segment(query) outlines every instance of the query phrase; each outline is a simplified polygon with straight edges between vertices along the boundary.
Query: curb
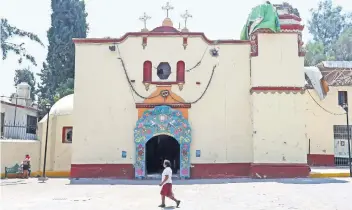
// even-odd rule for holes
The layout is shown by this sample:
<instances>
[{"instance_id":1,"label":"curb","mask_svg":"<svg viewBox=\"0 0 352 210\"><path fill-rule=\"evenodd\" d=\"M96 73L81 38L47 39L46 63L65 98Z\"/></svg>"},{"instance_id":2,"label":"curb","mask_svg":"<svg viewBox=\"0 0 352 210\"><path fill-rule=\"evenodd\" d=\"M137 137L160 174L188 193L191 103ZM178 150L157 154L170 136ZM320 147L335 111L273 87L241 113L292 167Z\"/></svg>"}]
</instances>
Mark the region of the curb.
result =
<instances>
[{"instance_id":1,"label":"curb","mask_svg":"<svg viewBox=\"0 0 352 210\"><path fill-rule=\"evenodd\" d=\"M343 178L350 177L350 174L346 172L347 173L320 173L312 172L314 173L310 173L309 178ZM70 176L70 172L68 171L48 171L47 173L46 171L46 176L50 178L69 178ZM31 177L36 177L41 175L41 172L32 172ZM2 172L1 176L2 180L4 178L4 174ZM11 175L9 178L13 178Z\"/></svg>"},{"instance_id":2,"label":"curb","mask_svg":"<svg viewBox=\"0 0 352 210\"><path fill-rule=\"evenodd\" d=\"M311 173L309 176L309 178L343 178L350 177L350 173Z\"/></svg>"},{"instance_id":3,"label":"curb","mask_svg":"<svg viewBox=\"0 0 352 210\"><path fill-rule=\"evenodd\" d=\"M52 178L69 178L70 176L70 171L47 171L46 174L47 177ZM34 171L31 173L31 177L37 177L42 175L42 172L40 171ZM18 176L19 175L9 174L9 178L13 178ZM1 173L1 179L3 179L5 178L5 174L3 173Z\"/></svg>"}]
</instances>

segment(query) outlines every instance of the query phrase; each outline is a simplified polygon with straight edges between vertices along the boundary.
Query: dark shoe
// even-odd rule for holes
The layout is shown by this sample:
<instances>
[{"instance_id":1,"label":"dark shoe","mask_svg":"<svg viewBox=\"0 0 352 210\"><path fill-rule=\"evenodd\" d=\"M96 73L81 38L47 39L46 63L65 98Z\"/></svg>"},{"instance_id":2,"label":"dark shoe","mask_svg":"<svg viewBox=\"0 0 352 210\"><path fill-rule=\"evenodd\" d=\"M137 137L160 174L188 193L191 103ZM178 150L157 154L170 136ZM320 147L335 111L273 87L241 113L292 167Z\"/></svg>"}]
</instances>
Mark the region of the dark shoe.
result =
<instances>
[{"instance_id":1,"label":"dark shoe","mask_svg":"<svg viewBox=\"0 0 352 210\"><path fill-rule=\"evenodd\" d=\"M178 208L181 202L179 199L177 202L176 200L176 207Z\"/></svg>"},{"instance_id":2,"label":"dark shoe","mask_svg":"<svg viewBox=\"0 0 352 210\"><path fill-rule=\"evenodd\" d=\"M157 207L159 207L164 208L165 206L165 204L162 204Z\"/></svg>"}]
</instances>

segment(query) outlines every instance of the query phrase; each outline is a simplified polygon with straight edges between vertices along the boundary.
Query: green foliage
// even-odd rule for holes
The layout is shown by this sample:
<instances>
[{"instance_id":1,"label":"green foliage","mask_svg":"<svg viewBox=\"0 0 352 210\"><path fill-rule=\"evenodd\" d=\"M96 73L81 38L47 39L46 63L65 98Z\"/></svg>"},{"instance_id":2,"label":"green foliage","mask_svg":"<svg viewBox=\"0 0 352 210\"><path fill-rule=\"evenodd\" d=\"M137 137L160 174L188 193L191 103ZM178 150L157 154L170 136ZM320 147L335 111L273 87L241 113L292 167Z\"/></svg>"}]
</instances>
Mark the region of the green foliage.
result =
<instances>
[{"instance_id":1,"label":"green foliage","mask_svg":"<svg viewBox=\"0 0 352 210\"><path fill-rule=\"evenodd\" d=\"M305 66L313 66L321 62L322 61L326 60L326 57L324 51L325 50L324 45L320 42L311 42L311 41L307 43L305 47L306 51L305 60Z\"/></svg>"},{"instance_id":2,"label":"green foliage","mask_svg":"<svg viewBox=\"0 0 352 210\"><path fill-rule=\"evenodd\" d=\"M74 86L73 79L74 81L75 57L75 47L72 38L86 38L88 29L88 25L86 21L87 14L85 11L85 5L84 1L76 0L52 0L51 3L52 12L51 19L51 26L47 33L49 43L46 63L43 63L43 67L38 75L42 81L42 84L38 86L39 92L39 106L44 106L48 101L52 104L57 100L66 95L73 92Z\"/></svg>"},{"instance_id":3,"label":"green foliage","mask_svg":"<svg viewBox=\"0 0 352 210\"><path fill-rule=\"evenodd\" d=\"M332 46L338 39L343 30L350 24L348 21L348 14L344 14L341 6L333 7L331 0L324 0L318 3L318 9L311 9L311 16L312 14L311 20L308 21L308 30L313 36L314 41L321 42L325 47L324 52L327 53Z\"/></svg>"},{"instance_id":4,"label":"green foliage","mask_svg":"<svg viewBox=\"0 0 352 210\"><path fill-rule=\"evenodd\" d=\"M352 61L352 27L348 27L350 28L346 28L337 41L334 45L333 49L336 57L336 60L345 61Z\"/></svg>"},{"instance_id":5,"label":"green foliage","mask_svg":"<svg viewBox=\"0 0 352 210\"><path fill-rule=\"evenodd\" d=\"M311 9L311 20L308 21L308 27L309 31L313 36L313 42L307 43L306 48L305 65L312 66L317 64L322 61L327 60L337 60L352 61L352 20L352 14L343 12L343 8L340 6L333 7L331 0L322 0L318 5L318 9Z\"/></svg>"},{"instance_id":6,"label":"green foliage","mask_svg":"<svg viewBox=\"0 0 352 210\"><path fill-rule=\"evenodd\" d=\"M24 48L24 43L19 44L13 43L11 42L11 38L18 37L24 37L28 38L33 41L38 43L43 46L44 46L38 36L30 32L24 31L16 27L9 24L7 19L2 18L1 21L0 25L1 31L0 30L1 38L1 42L2 58L4 61L7 57L9 52L12 52L19 56L18 62L22 64L23 58L29 61L34 65L36 66L37 64L34 57L26 51L25 46Z\"/></svg>"},{"instance_id":7,"label":"green foliage","mask_svg":"<svg viewBox=\"0 0 352 210\"><path fill-rule=\"evenodd\" d=\"M54 100L55 102L62 98L66 96L74 93L74 79L72 78L68 78L65 82L60 84L56 91L56 95L54 96Z\"/></svg>"},{"instance_id":8,"label":"green foliage","mask_svg":"<svg viewBox=\"0 0 352 210\"><path fill-rule=\"evenodd\" d=\"M14 85L16 86L22 82L25 82L29 84L31 88L31 93L30 95L32 100L36 99L35 98L35 85L36 83L34 75L32 71L31 71L28 66L27 68L15 70Z\"/></svg>"}]
</instances>

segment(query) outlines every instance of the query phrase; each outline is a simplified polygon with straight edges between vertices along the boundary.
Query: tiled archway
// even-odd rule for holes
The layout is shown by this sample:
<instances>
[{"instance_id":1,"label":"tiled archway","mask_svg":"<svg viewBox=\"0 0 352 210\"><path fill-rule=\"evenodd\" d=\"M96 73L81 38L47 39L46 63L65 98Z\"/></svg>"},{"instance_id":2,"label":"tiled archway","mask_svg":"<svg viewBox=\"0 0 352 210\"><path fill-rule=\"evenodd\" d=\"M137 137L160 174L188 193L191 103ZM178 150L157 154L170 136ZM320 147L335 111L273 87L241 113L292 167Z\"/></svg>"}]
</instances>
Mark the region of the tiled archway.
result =
<instances>
[{"instance_id":1,"label":"tiled archway","mask_svg":"<svg viewBox=\"0 0 352 210\"><path fill-rule=\"evenodd\" d=\"M146 143L154 136L163 134L168 135L173 137L179 142L180 146L180 178L190 178L190 154L191 132L191 128L187 119L185 119L180 111L175 110L168 106L158 106L153 109L145 111L142 117L137 121L136 126L134 132L134 139L136 147L135 177L140 179L145 178L146 174L145 156L145 152Z\"/></svg>"}]
</instances>

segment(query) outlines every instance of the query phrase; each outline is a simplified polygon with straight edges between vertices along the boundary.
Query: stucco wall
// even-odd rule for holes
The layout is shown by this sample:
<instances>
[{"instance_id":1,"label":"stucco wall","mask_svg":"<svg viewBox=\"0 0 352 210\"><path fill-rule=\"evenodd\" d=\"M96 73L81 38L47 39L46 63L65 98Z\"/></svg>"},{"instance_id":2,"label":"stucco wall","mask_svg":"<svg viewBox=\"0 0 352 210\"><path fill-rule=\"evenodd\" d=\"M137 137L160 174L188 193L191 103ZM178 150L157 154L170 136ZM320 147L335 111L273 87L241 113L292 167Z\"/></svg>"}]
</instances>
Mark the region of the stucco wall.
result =
<instances>
[{"instance_id":1,"label":"stucco wall","mask_svg":"<svg viewBox=\"0 0 352 210\"><path fill-rule=\"evenodd\" d=\"M72 126L72 115L65 115L63 116L51 116L49 122L49 129L47 151L47 162L46 166L48 171L69 171L71 166L71 161L72 149L71 151L72 143L62 143L62 137L63 127ZM41 134L40 137L42 145L41 146L41 168L42 168L44 161L45 138L46 134L46 121L39 123L39 129Z\"/></svg>"},{"instance_id":2,"label":"stucco wall","mask_svg":"<svg viewBox=\"0 0 352 210\"><path fill-rule=\"evenodd\" d=\"M144 101L132 94L119 60L117 52L111 52L108 48L109 44L76 44L76 58L75 97L73 122L75 126L74 134L72 163L76 164L121 163L134 163L135 153L135 147L133 139L133 131L137 118L137 111L134 103ZM171 89L188 102L196 100L203 92L209 80L213 65L220 63L215 72L211 85L201 101L193 105L189 112L189 120L192 126L192 162L196 163L233 162L248 162L252 161L251 144L250 107L248 92L249 88L249 44L220 45L220 57L212 58L207 50L199 67L186 74L186 83L182 91L178 91L177 86ZM142 37L130 37L118 46L124 60L130 79L135 81L134 86L141 95L147 96L153 92L156 87L152 85L147 92L142 83L143 62L150 59L155 67L162 61L168 61L173 69L175 69L177 61L182 60L186 63L186 69L192 68L199 61L207 48L207 43L200 37L189 37L186 51L182 45L182 37L154 37L148 36L148 45L144 51L141 45ZM195 149L202 149L202 157L194 158ZM127 151L127 158L121 158L121 150ZM235 111L241 108L241 112ZM86 119L89 112L89 120ZM200 81L200 85L195 84Z\"/></svg>"},{"instance_id":3,"label":"stucco wall","mask_svg":"<svg viewBox=\"0 0 352 210\"><path fill-rule=\"evenodd\" d=\"M189 112L189 118L192 128L191 163L229 163L250 162L253 160L252 139L251 135L252 131L251 120L251 111L249 90L250 86L249 57L249 46L245 45L222 45L220 48L219 66L216 70L212 83L206 94L200 102L193 105ZM180 92L175 88L175 92L182 96L185 96L189 101L199 97L200 91L204 91L205 81L209 80L211 68L201 68L197 73L186 75L191 84L189 85L187 90ZM204 81L202 87L198 88L194 85L197 80ZM196 150L201 150L201 157L196 157Z\"/></svg>"},{"instance_id":4,"label":"stucco wall","mask_svg":"<svg viewBox=\"0 0 352 210\"><path fill-rule=\"evenodd\" d=\"M254 161L256 163L306 163L306 154L307 143L305 133L305 109L304 104L305 96L300 93L294 94L288 94L284 93L280 94L264 93L253 93L253 139Z\"/></svg>"},{"instance_id":5,"label":"stucco wall","mask_svg":"<svg viewBox=\"0 0 352 210\"><path fill-rule=\"evenodd\" d=\"M297 149L302 158L308 150L308 139L310 139L310 150L311 154L325 154L334 155L333 125L343 125L346 123L345 115L332 115L326 112L316 104L306 90L304 94L299 93L288 97L284 94L273 95L271 94L255 94L254 103L261 108L254 109L254 117L259 119L255 120L254 126L260 125L260 133L254 128L254 146L250 135L248 139L245 132L250 133L252 128L242 123L241 113L235 109L227 111L227 113L234 112L230 115L238 116L234 118L226 118L225 126L221 129L239 130L245 131L242 137L240 133L232 132L222 135L232 137L225 140L226 147L221 145L214 150L214 145L208 146L212 139L221 141L215 134L210 138L203 137L201 132L203 124L207 124L212 125L212 120L199 120L198 124L191 121L193 129L195 130L193 135L199 135L201 136L193 137L191 163L207 163L215 160L216 163L227 162L252 162L253 156L252 148L255 151L254 162L286 162L296 160L299 162L292 154L297 154ZM48 148L48 154L52 154L55 158L55 165L52 160L47 162L51 170L62 171L69 171L71 162L71 144L61 144L62 126L72 126L72 115L65 116L59 116L60 124L54 122L57 131L57 136L53 139L56 143L54 152L50 151L50 145ZM314 99L322 106L332 112L337 113L343 113L343 111L337 104L337 91L347 91L352 92L351 87L330 87L330 91L324 100L320 101L314 90L309 90ZM302 136L302 132L294 132L289 135L284 134L285 130L285 126L291 126L300 125L298 129L302 129L300 122L295 120L298 112L304 112L306 123L302 122L305 127L305 136ZM277 150L278 146L275 140L276 137L264 136L271 133L280 136L280 140L284 140L280 145L284 147ZM259 114L266 114L266 116L256 114L269 105L272 112L265 111ZM244 102L240 107L238 101L244 101L239 99L236 103L240 110L248 108ZM303 108L297 107L296 100L304 100ZM195 157L195 150L202 150L200 159ZM280 116L286 116L279 119L273 120L271 115ZM297 110L293 112L286 112L285 109L292 109ZM45 130L40 137L45 141ZM224 151L222 156L218 155L216 151ZM255 138L256 134L262 134L261 138ZM194 119L192 109L190 118ZM45 122L39 126L40 130L42 125L46 126ZM271 101L276 101L274 105L270 104ZM210 142L206 142L202 145L203 139ZM234 104L234 99L229 102ZM293 115L287 117L287 113ZM295 140L300 140L304 139L304 142ZM248 91L243 91L244 95ZM198 119L204 119L203 116ZM44 142L42 147L44 151ZM238 152L239 149L244 152ZM233 107L228 105L229 101L226 106Z\"/></svg>"},{"instance_id":6,"label":"stucco wall","mask_svg":"<svg viewBox=\"0 0 352 210\"><path fill-rule=\"evenodd\" d=\"M0 140L1 154L1 173L5 173L4 168L7 167L12 167L15 163L21 164L21 163L24 159L26 154L29 154L31 157L31 167L32 171L36 171L40 168L39 167L40 142L36 140Z\"/></svg>"},{"instance_id":7,"label":"stucco wall","mask_svg":"<svg viewBox=\"0 0 352 210\"><path fill-rule=\"evenodd\" d=\"M318 103L324 108L333 113L340 114L345 113L343 109L338 105L338 91L348 91L349 104L351 104L352 92L352 87L331 87L325 99L321 101L314 90L308 90L317 102L316 104L307 91L305 95L306 105L306 114L307 124L306 128L307 136L307 142L310 138L310 154L323 154L334 155L334 140L333 125L346 125L346 115L334 115L327 112L317 105ZM350 123L352 119L350 115Z\"/></svg>"},{"instance_id":8,"label":"stucco wall","mask_svg":"<svg viewBox=\"0 0 352 210\"><path fill-rule=\"evenodd\" d=\"M251 59L251 65L252 69L251 82L252 86L275 86L280 87L284 86L289 87L303 87L305 79L303 74L304 58L298 56L298 35L294 33L286 33L268 34L264 33L262 34L258 34L258 56Z\"/></svg>"},{"instance_id":9,"label":"stucco wall","mask_svg":"<svg viewBox=\"0 0 352 210\"><path fill-rule=\"evenodd\" d=\"M302 87L304 79L303 71L294 67L303 64L303 58L298 57L296 34L262 34L260 39L273 45L259 44L259 56L252 58L252 71L250 76L249 45L244 44L230 45L220 45L220 56L216 60L206 53L201 66L186 74L186 84L181 92L175 84L171 90L187 101L193 101L199 97L208 83L213 65L219 63L210 86L204 97L189 110L189 120L192 127L191 163L233 163L243 162L266 163L305 163L308 150L308 139L311 140L310 150L312 154L334 154L333 135L333 124L345 124L345 115L340 116L330 115L316 105L307 92L303 94L269 93L249 93L250 86L293 86ZM72 164L134 163L135 147L133 140L133 130L138 117L135 103L144 101L135 95L132 96L116 52L111 52L108 48L109 44L76 44L76 82L74 114L52 118L49 136L48 155L48 170L66 171L70 169L72 148L73 146ZM158 41L149 36L147 49L142 50L140 37L126 39L119 47L131 80L135 80L134 86L140 94L147 96L156 90L156 86L151 85L150 90L146 91L142 82L142 68L144 60L151 60L154 67L161 61L168 61L173 68L178 60L185 60L187 70L198 62L208 45L200 38L190 38L188 49L184 50L178 39L164 38ZM335 113L344 112L337 104L337 91L352 89L348 87L331 87L326 100L320 101L313 90L309 91L322 106ZM62 142L62 126L71 126L74 124L73 144L64 144ZM160 46L167 46L179 56L167 56L165 52L160 54ZM195 150L201 150L201 157L195 157ZM121 151L127 151L127 158L121 158ZM42 129L42 137L46 136ZM176 78L170 77L171 82ZM286 47L279 45L284 43Z\"/></svg>"},{"instance_id":10,"label":"stucco wall","mask_svg":"<svg viewBox=\"0 0 352 210\"><path fill-rule=\"evenodd\" d=\"M305 134L305 108L304 110L305 97L300 93L273 91L267 92L263 91L255 92L252 94L253 144L253 155L254 163L307 163L306 151L307 145ZM251 59L251 83L252 87L271 87L275 88L286 87L296 87L300 88L304 86L303 57L298 57L298 51L297 34L287 34L283 33L273 34L267 34L258 34L258 56Z\"/></svg>"}]
</instances>

